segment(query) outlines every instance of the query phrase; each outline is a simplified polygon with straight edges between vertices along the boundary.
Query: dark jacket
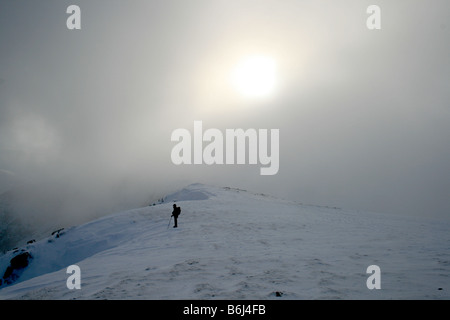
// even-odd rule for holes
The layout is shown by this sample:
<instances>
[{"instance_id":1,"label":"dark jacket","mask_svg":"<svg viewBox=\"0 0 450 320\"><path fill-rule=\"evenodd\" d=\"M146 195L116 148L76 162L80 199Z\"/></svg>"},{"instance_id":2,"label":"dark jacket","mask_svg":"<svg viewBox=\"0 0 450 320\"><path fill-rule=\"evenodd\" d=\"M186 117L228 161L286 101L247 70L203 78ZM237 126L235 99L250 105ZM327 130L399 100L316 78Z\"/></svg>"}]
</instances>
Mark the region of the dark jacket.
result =
<instances>
[{"instance_id":1,"label":"dark jacket","mask_svg":"<svg viewBox=\"0 0 450 320\"><path fill-rule=\"evenodd\" d=\"M180 214L181 212L181 208L179 207L175 207L172 213L173 216L177 218Z\"/></svg>"}]
</instances>

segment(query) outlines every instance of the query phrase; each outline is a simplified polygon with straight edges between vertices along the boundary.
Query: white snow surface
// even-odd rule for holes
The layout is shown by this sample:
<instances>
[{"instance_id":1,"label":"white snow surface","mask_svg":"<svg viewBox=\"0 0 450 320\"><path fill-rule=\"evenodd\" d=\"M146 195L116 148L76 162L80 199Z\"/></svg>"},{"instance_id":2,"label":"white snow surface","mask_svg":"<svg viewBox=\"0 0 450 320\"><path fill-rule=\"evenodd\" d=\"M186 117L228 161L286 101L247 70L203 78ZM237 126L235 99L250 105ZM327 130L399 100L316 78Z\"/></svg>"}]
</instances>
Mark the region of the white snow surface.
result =
<instances>
[{"instance_id":1,"label":"white snow surface","mask_svg":"<svg viewBox=\"0 0 450 320\"><path fill-rule=\"evenodd\" d=\"M164 203L110 215L82 225L63 230L59 239L54 235L23 247L34 257L15 283L0 288L0 299L240 299L450 299L450 241L449 222L307 205L237 189L193 184L165 198ZM77 264L81 270L81 289L69 290L66 285L68 265ZM381 289L368 290L366 283L369 276L366 272L369 265L378 265L381 270ZM168 227L174 201L180 206L179 228ZM0 257L0 278L5 271L15 253L11 251ZM275 292L282 292L281 298Z\"/></svg>"}]
</instances>

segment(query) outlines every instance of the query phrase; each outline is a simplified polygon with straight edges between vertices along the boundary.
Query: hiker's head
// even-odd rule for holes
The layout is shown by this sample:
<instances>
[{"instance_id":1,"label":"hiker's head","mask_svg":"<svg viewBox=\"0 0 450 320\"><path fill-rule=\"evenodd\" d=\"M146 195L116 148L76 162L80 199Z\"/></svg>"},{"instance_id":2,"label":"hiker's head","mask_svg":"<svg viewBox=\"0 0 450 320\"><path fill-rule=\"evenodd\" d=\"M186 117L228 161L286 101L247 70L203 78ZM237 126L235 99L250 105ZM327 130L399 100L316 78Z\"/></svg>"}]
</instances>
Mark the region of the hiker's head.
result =
<instances>
[{"instance_id":1,"label":"hiker's head","mask_svg":"<svg viewBox=\"0 0 450 320\"><path fill-rule=\"evenodd\" d=\"M176 204L173 204L173 207L176 208Z\"/></svg>"}]
</instances>

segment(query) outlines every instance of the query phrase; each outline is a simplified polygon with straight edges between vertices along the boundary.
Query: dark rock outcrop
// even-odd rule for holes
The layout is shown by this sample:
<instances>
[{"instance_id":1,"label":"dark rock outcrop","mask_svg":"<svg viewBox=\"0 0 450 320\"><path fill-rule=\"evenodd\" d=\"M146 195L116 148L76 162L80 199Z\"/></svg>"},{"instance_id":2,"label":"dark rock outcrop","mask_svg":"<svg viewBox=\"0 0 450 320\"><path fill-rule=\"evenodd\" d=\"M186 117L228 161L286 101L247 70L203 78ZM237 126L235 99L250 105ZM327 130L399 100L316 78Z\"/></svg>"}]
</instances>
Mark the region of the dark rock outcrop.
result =
<instances>
[{"instance_id":1,"label":"dark rock outcrop","mask_svg":"<svg viewBox=\"0 0 450 320\"><path fill-rule=\"evenodd\" d=\"M23 271L23 269L27 267L32 259L33 259L32 255L28 252L25 251L17 255L10 260L10 264L6 270L3 276L2 281L0 285L5 284L11 284L17 280L20 276Z\"/></svg>"}]
</instances>

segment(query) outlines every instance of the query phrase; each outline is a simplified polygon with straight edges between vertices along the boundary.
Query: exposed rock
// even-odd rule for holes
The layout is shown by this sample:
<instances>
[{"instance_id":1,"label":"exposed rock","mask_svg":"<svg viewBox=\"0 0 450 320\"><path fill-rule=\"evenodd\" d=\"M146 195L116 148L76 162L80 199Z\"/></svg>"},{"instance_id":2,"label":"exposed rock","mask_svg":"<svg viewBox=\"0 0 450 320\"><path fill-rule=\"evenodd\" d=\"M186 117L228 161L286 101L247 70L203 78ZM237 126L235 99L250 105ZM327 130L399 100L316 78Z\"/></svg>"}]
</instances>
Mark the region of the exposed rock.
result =
<instances>
[{"instance_id":1,"label":"exposed rock","mask_svg":"<svg viewBox=\"0 0 450 320\"><path fill-rule=\"evenodd\" d=\"M10 260L10 264L6 270L3 276L3 280L2 283L9 284L11 284L17 280L20 276L23 271L23 269L27 267L29 264L30 260L32 260L32 255L28 252L23 252L14 257Z\"/></svg>"},{"instance_id":2,"label":"exposed rock","mask_svg":"<svg viewBox=\"0 0 450 320\"><path fill-rule=\"evenodd\" d=\"M277 291L275 293L276 298L277 297L282 297L283 296L283 292Z\"/></svg>"},{"instance_id":3,"label":"exposed rock","mask_svg":"<svg viewBox=\"0 0 450 320\"><path fill-rule=\"evenodd\" d=\"M64 234L65 233L60 232L65 229L63 228L56 230L51 233L52 236L55 235L55 238L59 238L60 236Z\"/></svg>"}]
</instances>

